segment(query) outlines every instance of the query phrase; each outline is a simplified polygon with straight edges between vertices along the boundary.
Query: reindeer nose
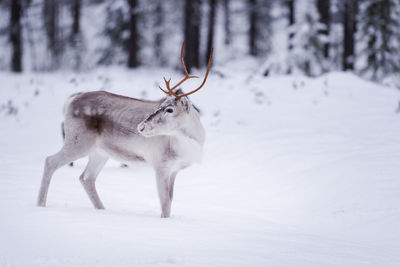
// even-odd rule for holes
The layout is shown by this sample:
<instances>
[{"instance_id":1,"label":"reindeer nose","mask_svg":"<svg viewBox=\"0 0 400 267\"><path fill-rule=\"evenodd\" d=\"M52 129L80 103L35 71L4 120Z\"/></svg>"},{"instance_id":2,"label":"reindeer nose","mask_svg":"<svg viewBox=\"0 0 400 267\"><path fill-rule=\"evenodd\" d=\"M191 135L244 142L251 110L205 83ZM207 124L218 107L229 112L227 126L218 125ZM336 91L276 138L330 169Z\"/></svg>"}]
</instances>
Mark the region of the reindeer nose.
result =
<instances>
[{"instance_id":1,"label":"reindeer nose","mask_svg":"<svg viewBox=\"0 0 400 267\"><path fill-rule=\"evenodd\" d=\"M145 127L146 126L142 125L139 130L141 131L139 132L143 132L145 128Z\"/></svg>"}]
</instances>

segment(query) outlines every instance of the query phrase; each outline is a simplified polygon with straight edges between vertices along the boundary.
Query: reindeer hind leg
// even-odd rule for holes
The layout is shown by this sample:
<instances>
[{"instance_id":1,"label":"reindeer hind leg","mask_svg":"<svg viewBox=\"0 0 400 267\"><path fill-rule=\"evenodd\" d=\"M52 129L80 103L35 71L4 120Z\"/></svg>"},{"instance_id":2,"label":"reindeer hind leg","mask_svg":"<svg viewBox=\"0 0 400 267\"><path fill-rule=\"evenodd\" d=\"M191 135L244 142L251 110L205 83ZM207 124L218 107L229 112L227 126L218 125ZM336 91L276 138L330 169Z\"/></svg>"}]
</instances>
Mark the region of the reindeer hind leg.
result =
<instances>
[{"instance_id":1,"label":"reindeer hind leg","mask_svg":"<svg viewBox=\"0 0 400 267\"><path fill-rule=\"evenodd\" d=\"M46 204L48 190L52 176L56 170L65 165L80 158L88 155L91 149L95 143L96 139L93 135L84 132L79 135L74 135L73 133L67 134L64 144L61 150L57 153L53 155L46 158L45 166L40 188L37 205L44 207ZM78 127L79 125L75 126Z\"/></svg>"},{"instance_id":2,"label":"reindeer hind leg","mask_svg":"<svg viewBox=\"0 0 400 267\"><path fill-rule=\"evenodd\" d=\"M89 148L85 149L81 147L79 150L75 150L68 146L64 145L62 149L57 153L53 155L46 158L43 176L42 179L38 198L37 205L42 207L46 206L46 202L48 190L52 177L55 171L61 167L69 163L87 155L89 150ZM76 148L80 148L77 145Z\"/></svg>"},{"instance_id":3,"label":"reindeer hind leg","mask_svg":"<svg viewBox=\"0 0 400 267\"><path fill-rule=\"evenodd\" d=\"M104 209L104 206L101 201L98 194L95 186L95 182L98 175L104 166L108 159L109 158L96 152L92 152L89 156L89 160L85 170L82 174L79 179L85 190L89 198L96 209Z\"/></svg>"}]
</instances>

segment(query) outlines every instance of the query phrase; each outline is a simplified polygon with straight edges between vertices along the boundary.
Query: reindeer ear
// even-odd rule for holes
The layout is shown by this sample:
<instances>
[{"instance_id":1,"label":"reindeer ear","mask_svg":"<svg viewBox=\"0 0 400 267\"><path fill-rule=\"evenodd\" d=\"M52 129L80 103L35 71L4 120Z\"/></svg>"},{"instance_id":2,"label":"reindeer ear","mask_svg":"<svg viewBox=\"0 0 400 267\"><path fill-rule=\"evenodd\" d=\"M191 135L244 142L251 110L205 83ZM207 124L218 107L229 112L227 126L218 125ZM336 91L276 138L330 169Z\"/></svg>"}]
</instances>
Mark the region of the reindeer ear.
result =
<instances>
[{"instance_id":1,"label":"reindeer ear","mask_svg":"<svg viewBox=\"0 0 400 267\"><path fill-rule=\"evenodd\" d=\"M179 99L182 105L183 109L187 112L189 112L191 103L190 102L189 98L186 96L184 96Z\"/></svg>"}]
</instances>

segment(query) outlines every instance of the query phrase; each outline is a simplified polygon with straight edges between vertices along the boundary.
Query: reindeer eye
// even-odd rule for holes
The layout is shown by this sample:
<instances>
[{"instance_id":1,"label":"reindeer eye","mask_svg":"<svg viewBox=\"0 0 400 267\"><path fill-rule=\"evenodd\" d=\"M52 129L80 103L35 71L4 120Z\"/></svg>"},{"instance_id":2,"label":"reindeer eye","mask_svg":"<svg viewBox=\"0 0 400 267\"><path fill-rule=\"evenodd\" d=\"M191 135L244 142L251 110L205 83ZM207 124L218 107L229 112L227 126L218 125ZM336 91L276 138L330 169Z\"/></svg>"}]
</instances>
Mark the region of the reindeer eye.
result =
<instances>
[{"instance_id":1,"label":"reindeer eye","mask_svg":"<svg viewBox=\"0 0 400 267\"><path fill-rule=\"evenodd\" d=\"M167 108L165 111L168 113L173 113L174 109L173 111L173 108Z\"/></svg>"}]
</instances>

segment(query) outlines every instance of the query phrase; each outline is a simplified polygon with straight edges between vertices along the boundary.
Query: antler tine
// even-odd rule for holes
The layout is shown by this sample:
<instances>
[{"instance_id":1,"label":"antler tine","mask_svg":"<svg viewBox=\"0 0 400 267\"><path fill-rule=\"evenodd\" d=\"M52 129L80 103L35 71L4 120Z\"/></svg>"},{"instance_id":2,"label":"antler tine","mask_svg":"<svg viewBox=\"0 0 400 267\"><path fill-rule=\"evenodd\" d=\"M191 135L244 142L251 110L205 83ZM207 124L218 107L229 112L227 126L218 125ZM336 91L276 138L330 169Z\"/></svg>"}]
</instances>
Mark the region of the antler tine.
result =
<instances>
[{"instance_id":1,"label":"antler tine","mask_svg":"<svg viewBox=\"0 0 400 267\"><path fill-rule=\"evenodd\" d=\"M179 95L179 98L185 96L187 96L194 93L200 89L202 88L206 81L211 67L213 53L213 49L211 49L211 51L207 67L207 70L203 81L201 85L196 89L190 92L185 94Z\"/></svg>"},{"instance_id":2,"label":"antler tine","mask_svg":"<svg viewBox=\"0 0 400 267\"><path fill-rule=\"evenodd\" d=\"M161 86L158 86L160 90L169 95L170 93L161 88Z\"/></svg>"},{"instance_id":3,"label":"antler tine","mask_svg":"<svg viewBox=\"0 0 400 267\"><path fill-rule=\"evenodd\" d=\"M178 83L171 89L173 91L175 89L184 82L189 79L194 78L200 78L197 76L189 75L188 71L187 70L186 66L184 62L184 56L183 58L184 53L184 49L185 41L182 43L181 52L181 63L185 74L185 78L183 79Z\"/></svg>"},{"instance_id":4,"label":"antler tine","mask_svg":"<svg viewBox=\"0 0 400 267\"><path fill-rule=\"evenodd\" d=\"M160 91L161 90L168 95L171 95L171 91L169 85L171 78L167 81L165 77L163 77L165 83L168 90L168 92L161 88L161 86L159 86Z\"/></svg>"},{"instance_id":5,"label":"antler tine","mask_svg":"<svg viewBox=\"0 0 400 267\"><path fill-rule=\"evenodd\" d=\"M185 65L183 57L184 53L184 49L185 41L183 41L181 49L181 63L183 67L185 74L186 77L189 76L187 69Z\"/></svg>"},{"instance_id":6,"label":"antler tine","mask_svg":"<svg viewBox=\"0 0 400 267\"><path fill-rule=\"evenodd\" d=\"M165 83L168 91L167 91L163 89L159 86L160 90L161 90L165 93L170 96L174 96L178 99L184 96L186 96L194 93L200 89L202 88L206 81L211 67L213 53L213 49L211 49L211 51L209 59L206 73L203 81L201 85L196 89L188 93L180 95L177 95L173 90L175 89L188 79L195 78L200 78L197 76L189 75L189 74L185 65L183 56L184 52L184 48L185 42L183 42L181 49L181 62L185 75L185 77L179 82L174 86L170 89L170 84L171 78L167 81L165 77L164 78Z\"/></svg>"}]
</instances>

